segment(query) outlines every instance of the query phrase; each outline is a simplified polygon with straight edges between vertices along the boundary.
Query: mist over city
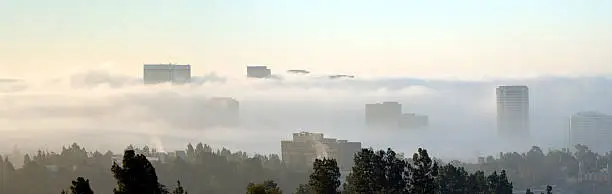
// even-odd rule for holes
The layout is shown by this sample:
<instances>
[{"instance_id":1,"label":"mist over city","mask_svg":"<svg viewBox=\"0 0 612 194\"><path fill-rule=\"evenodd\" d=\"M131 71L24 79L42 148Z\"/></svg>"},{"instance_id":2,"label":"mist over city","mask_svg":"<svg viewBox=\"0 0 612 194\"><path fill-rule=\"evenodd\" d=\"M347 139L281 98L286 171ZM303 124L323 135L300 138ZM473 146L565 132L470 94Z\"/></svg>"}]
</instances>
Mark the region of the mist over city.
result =
<instances>
[{"instance_id":1,"label":"mist over city","mask_svg":"<svg viewBox=\"0 0 612 194\"><path fill-rule=\"evenodd\" d=\"M202 193L295 194L457 194L612 193L612 11L612 1L517 0L513 1L371 1L349 0L319 1L74 1L6 0L0 2L0 194L171 194Z\"/></svg>"},{"instance_id":2,"label":"mist over city","mask_svg":"<svg viewBox=\"0 0 612 194\"><path fill-rule=\"evenodd\" d=\"M568 148L568 124L570 115L582 111L609 111L612 94L604 89L612 80L600 77L567 78L563 77L548 77L525 79L508 79L469 81L403 78L329 79L323 75L295 75L279 70L281 79L250 79L245 77L229 77L212 73L193 77L193 83L182 85L161 84L157 85L143 85L141 77L109 73L112 66L107 65L56 78L51 77L36 81L16 80L2 83L2 128L4 134L1 138L3 151L11 151L14 146L29 152L48 147L60 147L68 142L77 142L85 146L102 150L122 150L127 144L148 145L164 150L182 148L186 143L203 141L215 146L243 150L248 152L279 153L279 140L290 138L290 133L302 131L321 132L327 135L362 142L364 146L380 148L393 147L404 152L410 152L414 147L425 146L435 151L437 157L468 160L502 151L515 151L529 148L533 142L545 148ZM531 132L529 145L502 145L497 134L495 86L514 84L528 85L530 90ZM364 104L394 101L402 103L403 111L429 115L430 121L426 129L406 130L366 129ZM211 113L205 106L207 99L215 97L231 97L240 102L240 125L231 127L208 126L202 118ZM119 139L112 136L117 132L127 133ZM113 142L108 142L107 138L114 138Z\"/></svg>"}]
</instances>

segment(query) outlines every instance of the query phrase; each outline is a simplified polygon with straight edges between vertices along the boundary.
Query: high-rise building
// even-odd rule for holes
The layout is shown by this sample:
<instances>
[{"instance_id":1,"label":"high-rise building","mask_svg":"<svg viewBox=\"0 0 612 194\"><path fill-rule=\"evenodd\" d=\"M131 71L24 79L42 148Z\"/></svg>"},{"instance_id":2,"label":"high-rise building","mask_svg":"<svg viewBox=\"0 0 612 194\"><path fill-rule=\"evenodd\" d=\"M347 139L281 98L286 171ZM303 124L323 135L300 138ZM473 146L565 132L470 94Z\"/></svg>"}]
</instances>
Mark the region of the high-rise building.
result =
<instances>
[{"instance_id":1,"label":"high-rise building","mask_svg":"<svg viewBox=\"0 0 612 194\"><path fill-rule=\"evenodd\" d=\"M575 145L580 144L589 147L593 151L598 152L603 154L607 152L612 151L612 115L609 115L598 112L578 112L571 116L570 121L570 144Z\"/></svg>"},{"instance_id":2,"label":"high-rise building","mask_svg":"<svg viewBox=\"0 0 612 194\"><path fill-rule=\"evenodd\" d=\"M346 140L338 140L334 138L325 138L322 133L316 133L302 132L293 134L293 140L289 141L281 141L281 145L282 159L284 163L293 168L302 169L310 169L315 159L326 158L331 158L336 159L341 170L350 170L353 165L353 155L361 150L361 142L350 142Z\"/></svg>"},{"instance_id":3,"label":"high-rise building","mask_svg":"<svg viewBox=\"0 0 612 194\"><path fill-rule=\"evenodd\" d=\"M271 69L270 69L266 66L247 66L247 77L252 78L267 78L271 77Z\"/></svg>"},{"instance_id":4,"label":"high-rise building","mask_svg":"<svg viewBox=\"0 0 612 194\"><path fill-rule=\"evenodd\" d=\"M401 116L402 118L402 105L397 102L382 102L384 103L368 104L365 105L365 117L366 125L373 127L390 127L395 128L399 127L400 121Z\"/></svg>"},{"instance_id":5,"label":"high-rise building","mask_svg":"<svg viewBox=\"0 0 612 194\"><path fill-rule=\"evenodd\" d=\"M529 107L529 91L527 86L500 86L496 89L497 105L497 126L499 135L503 137L508 137L521 138L528 137L530 132Z\"/></svg>"},{"instance_id":6,"label":"high-rise building","mask_svg":"<svg viewBox=\"0 0 612 194\"><path fill-rule=\"evenodd\" d=\"M189 83L191 80L191 65L160 64L145 64L143 72L143 79L145 84L152 84L167 83L180 84Z\"/></svg>"}]
</instances>

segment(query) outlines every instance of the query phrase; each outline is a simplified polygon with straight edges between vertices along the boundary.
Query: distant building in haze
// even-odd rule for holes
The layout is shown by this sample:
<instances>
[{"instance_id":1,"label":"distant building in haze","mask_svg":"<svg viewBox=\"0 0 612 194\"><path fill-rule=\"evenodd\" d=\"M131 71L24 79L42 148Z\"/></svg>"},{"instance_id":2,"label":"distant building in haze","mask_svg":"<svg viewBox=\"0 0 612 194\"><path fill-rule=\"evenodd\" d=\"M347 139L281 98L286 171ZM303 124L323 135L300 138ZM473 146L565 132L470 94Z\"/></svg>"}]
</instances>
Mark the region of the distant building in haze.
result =
<instances>
[{"instance_id":1,"label":"distant building in haze","mask_svg":"<svg viewBox=\"0 0 612 194\"><path fill-rule=\"evenodd\" d=\"M173 83L174 84L182 84L191 82L191 65L161 64L145 64L143 72L143 79L145 84Z\"/></svg>"},{"instance_id":2,"label":"distant building in haze","mask_svg":"<svg viewBox=\"0 0 612 194\"><path fill-rule=\"evenodd\" d=\"M597 152L601 154L606 153L612 150L612 115L609 115L598 112L579 112L571 116L570 121L570 140L572 145L580 144L589 147L592 151Z\"/></svg>"},{"instance_id":3,"label":"distant building in haze","mask_svg":"<svg viewBox=\"0 0 612 194\"><path fill-rule=\"evenodd\" d=\"M399 127L403 129L408 129L425 127L428 126L429 121L428 116L424 115L420 115L413 113L403 113L401 117L399 123Z\"/></svg>"},{"instance_id":4,"label":"distant building in haze","mask_svg":"<svg viewBox=\"0 0 612 194\"><path fill-rule=\"evenodd\" d=\"M401 116L402 118L402 105L397 102L382 102L384 103L368 104L365 105L365 121L367 126L374 127L390 127L395 128L399 127L400 121Z\"/></svg>"},{"instance_id":5,"label":"distant building in haze","mask_svg":"<svg viewBox=\"0 0 612 194\"><path fill-rule=\"evenodd\" d=\"M291 70L287 70L288 73L297 74L309 74L310 72L310 71L298 69L295 69Z\"/></svg>"},{"instance_id":6,"label":"distant building in haze","mask_svg":"<svg viewBox=\"0 0 612 194\"><path fill-rule=\"evenodd\" d=\"M496 88L497 110L497 126L499 135L503 137L523 138L529 136L530 132L529 105L529 91L527 86L500 86Z\"/></svg>"},{"instance_id":7,"label":"distant building in haze","mask_svg":"<svg viewBox=\"0 0 612 194\"><path fill-rule=\"evenodd\" d=\"M361 142L350 142L346 140L338 140L334 138L325 138L322 133L317 133L301 132L293 134L293 140L289 141L281 141L281 149L283 162L292 168L303 169L310 169L315 159L328 158L336 159L339 167L341 171L351 169L353 165L353 155L361 150Z\"/></svg>"},{"instance_id":8,"label":"distant building in haze","mask_svg":"<svg viewBox=\"0 0 612 194\"><path fill-rule=\"evenodd\" d=\"M368 127L382 128L399 129L411 129L420 128L428 126L429 122L429 118L425 115L421 115L414 113L402 113L402 105L397 102L381 102L383 103L367 104L365 106L365 122Z\"/></svg>"},{"instance_id":9,"label":"distant building in haze","mask_svg":"<svg viewBox=\"0 0 612 194\"><path fill-rule=\"evenodd\" d=\"M239 111L239 102L233 98L225 97L216 97L211 99L213 111L215 111L214 114L216 116L214 119L219 125L224 126L233 126L239 123L240 114Z\"/></svg>"},{"instance_id":10,"label":"distant building in haze","mask_svg":"<svg viewBox=\"0 0 612 194\"><path fill-rule=\"evenodd\" d=\"M252 78L267 78L271 77L271 69L270 69L266 66L247 66L247 77Z\"/></svg>"}]
</instances>

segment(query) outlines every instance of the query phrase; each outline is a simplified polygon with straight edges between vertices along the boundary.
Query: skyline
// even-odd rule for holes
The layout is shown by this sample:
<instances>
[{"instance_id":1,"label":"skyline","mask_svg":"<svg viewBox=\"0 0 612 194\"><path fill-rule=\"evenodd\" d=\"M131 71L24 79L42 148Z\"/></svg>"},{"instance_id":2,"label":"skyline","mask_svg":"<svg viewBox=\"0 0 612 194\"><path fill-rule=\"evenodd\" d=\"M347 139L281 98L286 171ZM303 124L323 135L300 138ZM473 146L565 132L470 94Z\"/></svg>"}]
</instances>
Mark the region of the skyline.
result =
<instances>
[{"instance_id":1,"label":"skyline","mask_svg":"<svg viewBox=\"0 0 612 194\"><path fill-rule=\"evenodd\" d=\"M97 149L122 149L116 145L131 143L156 145L160 150L184 146L185 142L201 141L220 147L239 149L249 152L259 151L276 153L278 148L277 141L300 129L363 142L365 146L380 148L391 146L403 151L419 146L425 146L445 157L455 158L474 159L476 153L489 153L507 150L528 149L520 146L506 147L498 141L495 122L496 105L494 88L500 84L514 85L518 83L528 85L532 92L533 133L531 140L544 148L558 148L567 146L566 119L576 112L593 110L608 113L612 112L610 101L612 94L605 89L612 80L597 78L541 78L500 82L402 79L367 79L329 80L310 75L302 76L289 74L283 80L216 77L198 77L190 84L179 86L161 85L151 86L143 85L141 78L95 70L40 82L7 82L0 84L0 101L1 131L9 137L0 147L6 149L21 141L38 142L21 148L35 149L39 146L51 146L63 141L75 141ZM381 101L396 101L402 103L404 112L417 112L430 116L430 131L386 133L365 130L362 121L364 104ZM236 128L206 128L201 125L203 100L214 96L228 96L240 101L241 116L244 126ZM99 140L109 138L116 131L126 135L112 144ZM446 144L435 144L436 140L443 140ZM484 148L480 144L496 145ZM449 134L440 138L439 133ZM458 147L447 145L463 145Z\"/></svg>"},{"instance_id":2,"label":"skyline","mask_svg":"<svg viewBox=\"0 0 612 194\"><path fill-rule=\"evenodd\" d=\"M224 75L242 75L247 64L267 65L274 69L305 69L326 74L353 74L363 77L393 76L398 77L476 79L486 77L500 78L534 76L608 76L612 74L612 27L612 14L605 9L612 6L612 2L601 0L578 2L566 0L483 2L473 0L433 2L405 1L368 2L364 1L293 1L271 2L235 1L191 1L173 2L151 1L115 1L93 2L73 1L51 2L40 0L10 0L0 2L0 30L6 32L0 38L0 78L28 78L44 76L56 76L75 69L85 69L108 63L115 64L117 72L132 76L141 75L141 64L170 62L194 65L194 76L215 72Z\"/></svg>"}]
</instances>

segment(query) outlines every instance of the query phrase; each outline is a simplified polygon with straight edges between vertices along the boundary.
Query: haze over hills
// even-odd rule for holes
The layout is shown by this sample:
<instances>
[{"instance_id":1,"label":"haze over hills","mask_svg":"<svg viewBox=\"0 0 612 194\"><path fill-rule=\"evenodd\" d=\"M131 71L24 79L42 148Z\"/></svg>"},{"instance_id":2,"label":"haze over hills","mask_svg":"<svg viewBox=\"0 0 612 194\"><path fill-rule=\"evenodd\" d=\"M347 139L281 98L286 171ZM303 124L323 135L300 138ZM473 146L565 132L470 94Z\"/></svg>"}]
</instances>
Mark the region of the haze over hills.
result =
<instances>
[{"instance_id":1,"label":"haze over hills","mask_svg":"<svg viewBox=\"0 0 612 194\"><path fill-rule=\"evenodd\" d=\"M558 148L567 147L567 120L571 114L580 111L595 110L607 113L612 112L611 93L606 88L612 83L611 79L600 77L544 77L540 78L472 81L432 80L405 78L358 78L343 80L324 79L315 75L283 75L281 80L251 80L240 77L227 77L213 73L198 77L189 85L177 86L164 85L144 86L139 78L113 73L108 69L94 69L71 74L63 77L0 82L0 129L4 135L0 139L0 152L8 152L16 145L23 150L32 151L39 148L58 147L68 142L75 141L93 149L107 150L121 150L128 144L149 144L168 151L184 147L187 142L205 142L214 146L254 152L276 153L280 152L279 141L300 130L323 133L327 135L362 142L364 146L372 146L380 148L393 147L399 151L409 152L418 146L425 146L440 157L474 160L479 154L494 154L500 151L513 151L526 149L532 145ZM495 87L502 84L524 84L530 87L532 122L532 144L514 145L499 143L495 126ZM380 101L397 101L403 104L404 112L419 112L430 116L430 128L423 131L400 131L366 130L364 126L364 104ZM202 104L206 98L219 96L232 97L240 101L241 126L234 128L205 128L197 123L203 115Z\"/></svg>"}]
</instances>

